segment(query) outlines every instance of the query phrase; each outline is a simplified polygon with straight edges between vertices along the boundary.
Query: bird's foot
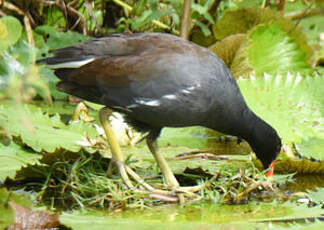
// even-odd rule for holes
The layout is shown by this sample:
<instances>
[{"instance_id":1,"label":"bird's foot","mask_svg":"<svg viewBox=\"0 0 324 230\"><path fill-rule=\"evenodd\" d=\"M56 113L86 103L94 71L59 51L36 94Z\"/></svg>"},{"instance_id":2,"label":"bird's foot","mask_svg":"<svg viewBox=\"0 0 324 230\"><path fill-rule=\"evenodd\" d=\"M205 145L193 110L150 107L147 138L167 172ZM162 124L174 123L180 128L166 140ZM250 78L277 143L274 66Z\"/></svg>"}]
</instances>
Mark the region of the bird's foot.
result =
<instances>
[{"instance_id":1,"label":"bird's foot","mask_svg":"<svg viewBox=\"0 0 324 230\"><path fill-rule=\"evenodd\" d=\"M130 167L123 162L117 161L112 160L109 166L107 174L108 177L111 177L113 169L112 170L113 164L111 163L115 163L114 164L117 168L122 180L126 186L130 189L134 189L136 188L131 181L130 177L131 178L138 184L143 186L146 190L150 192L154 192L155 190L152 186L147 183Z\"/></svg>"},{"instance_id":2,"label":"bird's foot","mask_svg":"<svg viewBox=\"0 0 324 230\"><path fill-rule=\"evenodd\" d=\"M195 193L199 192L204 185L191 186L187 187L181 187L177 181L173 176L164 179L167 183L161 188L155 188L149 184L129 166L122 162L111 161L116 166L118 171L124 184L130 189L136 192L147 194L147 196L156 199L167 202L179 202L181 205L190 200L196 199L199 196ZM110 177L112 173L112 164L110 164L107 175ZM142 186L142 188L139 187Z\"/></svg>"}]
</instances>

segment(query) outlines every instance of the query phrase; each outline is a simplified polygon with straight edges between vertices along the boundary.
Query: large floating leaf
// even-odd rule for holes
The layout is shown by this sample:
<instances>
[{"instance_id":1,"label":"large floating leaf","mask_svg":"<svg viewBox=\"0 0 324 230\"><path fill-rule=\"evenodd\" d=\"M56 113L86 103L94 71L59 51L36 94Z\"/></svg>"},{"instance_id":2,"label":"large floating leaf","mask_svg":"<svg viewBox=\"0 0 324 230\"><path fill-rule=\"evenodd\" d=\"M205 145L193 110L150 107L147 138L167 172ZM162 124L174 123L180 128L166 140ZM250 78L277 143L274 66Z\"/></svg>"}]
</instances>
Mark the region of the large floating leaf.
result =
<instances>
[{"instance_id":1,"label":"large floating leaf","mask_svg":"<svg viewBox=\"0 0 324 230\"><path fill-rule=\"evenodd\" d=\"M277 23L269 23L271 24L259 25L250 31L246 40L242 44L237 52L232 64L231 70L235 76L248 76L252 73L258 77L264 73L273 74L286 73L287 71L294 72L310 72L310 66L307 62L306 53L302 51L296 42L290 37L288 33L284 32Z\"/></svg>"},{"instance_id":2,"label":"large floating leaf","mask_svg":"<svg viewBox=\"0 0 324 230\"><path fill-rule=\"evenodd\" d=\"M4 181L7 177L14 178L15 176L17 171L26 166L29 164L33 165L34 164L38 164L38 160L43 156L29 150L25 149L18 145L12 142L11 142L9 146L5 146L0 143L0 181Z\"/></svg>"},{"instance_id":3,"label":"large floating leaf","mask_svg":"<svg viewBox=\"0 0 324 230\"><path fill-rule=\"evenodd\" d=\"M304 140L300 143L296 143L295 147L299 154L300 154L303 156L310 156L316 159L323 159L324 157L324 140L323 138L319 138L315 137L307 140Z\"/></svg>"},{"instance_id":4,"label":"large floating leaf","mask_svg":"<svg viewBox=\"0 0 324 230\"><path fill-rule=\"evenodd\" d=\"M214 35L218 40L224 39L226 37L233 34L243 33L247 33L256 26L262 24L275 23L279 26L282 31L286 32L291 39L296 43L298 47L305 55L307 61L310 65L314 65L315 61L314 53L311 47L307 44L307 40L305 36L296 24L287 18L283 18L279 12L266 8L253 7L249 8L244 8L233 11L227 11L222 18L215 23L213 27Z\"/></svg>"},{"instance_id":5,"label":"large floating leaf","mask_svg":"<svg viewBox=\"0 0 324 230\"><path fill-rule=\"evenodd\" d=\"M67 125L62 123L58 114L50 117L39 109L33 113L27 104L22 107L6 107L8 108L1 107L0 112L0 126L8 130L10 134L21 138L24 143L33 149L38 152L43 151L50 152L54 152L59 149L65 149L74 152L79 151L82 147L80 143L85 142L84 132L88 130L88 134L95 134L96 132L92 127L86 126L80 122Z\"/></svg>"},{"instance_id":6,"label":"large floating leaf","mask_svg":"<svg viewBox=\"0 0 324 230\"><path fill-rule=\"evenodd\" d=\"M320 203L324 203L324 188L319 188L314 191L308 191L308 195L311 199L313 202Z\"/></svg>"},{"instance_id":7,"label":"large floating leaf","mask_svg":"<svg viewBox=\"0 0 324 230\"><path fill-rule=\"evenodd\" d=\"M310 221L306 223L302 223L294 222L290 224L287 226L279 226L275 229L277 230L320 230L324 228L324 223L322 221L316 220L315 221L315 222Z\"/></svg>"},{"instance_id":8,"label":"large floating leaf","mask_svg":"<svg viewBox=\"0 0 324 230\"><path fill-rule=\"evenodd\" d=\"M120 212L114 215L106 216L99 213L72 213L74 214L63 213L60 218L61 223L74 229L87 229L91 225L92 230L105 228L114 229L180 229L215 229L215 225L221 229L266 229L268 227L277 229L277 226L268 226L268 223L260 223L263 221L279 220L283 221L291 219L319 217L322 212L320 207L309 208L304 205L298 206L292 203L287 202L282 204L276 203L251 203L247 205L221 205L210 203L203 203L199 202L198 204L190 204L183 207L171 205L160 207L134 211L135 210Z\"/></svg>"},{"instance_id":9,"label":"large floating leaf","mask_svg":"<svg viewBox=\"0 0 324 230\"><path fill-rule=\"evenodd\" d=\"M294 76L289 74L285 76L280 75L274 76L265 75L265 77L245 79L240 79L238 83L246 101L250 108L258 115L273 126L278 132L281 138L290 142L298 142L314 137L324 139L323 127L324 99L324 78L320 77L303 77L296 75Z\"/></svg>"},{"instance_id":10,"label":"large floating leaf","mask_svg":"<svg viewBox=\"0 0 324 230\"><path fill-rule=\"evenodd\" d=\"M189 127L187 128L166 128L162 130L162 133L160 138L159 139L159 145L164 146L170 145L175 146L185 146L190 148L194 148L205 147L208 145L208 141L210 138L213 139L216 137L211 137L207 135L207 129L200 127Z\"/></svg>"},{"instance_id":11,"label":"large floating leaf","mask_svg":"<svg viewBox=\"0 0 324 230\"><path fill-rule=\"evenodd\" d=\"M296 42L303 52L307 54L307 59L311 63L314 59L312 50L307 44L307 40L305 36L294 22L286 18L283 18L280 12L267 8L251 7L249 8L243 8L233 11L227 11L222 18L215 23L213 27L214 36L219 40L220 40L230 35L240 33L246 33L257 25L261 24L274 23L278 24L281 29L289 34L289 35Z\"/></svg>"}]
</instances>

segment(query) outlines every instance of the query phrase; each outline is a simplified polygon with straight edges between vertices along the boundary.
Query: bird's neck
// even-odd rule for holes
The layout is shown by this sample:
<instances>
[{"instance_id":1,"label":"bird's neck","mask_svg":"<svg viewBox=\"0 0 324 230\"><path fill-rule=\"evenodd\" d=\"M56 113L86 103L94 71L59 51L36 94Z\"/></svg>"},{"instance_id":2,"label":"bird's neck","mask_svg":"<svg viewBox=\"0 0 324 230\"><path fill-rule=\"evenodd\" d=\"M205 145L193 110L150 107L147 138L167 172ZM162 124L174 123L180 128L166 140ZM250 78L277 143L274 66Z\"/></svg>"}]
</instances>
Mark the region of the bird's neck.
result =
<instances>
[{"instance_id":1,"label":"bird's neck","mask_svg":"<svg viewBox=\"0 0 324 230\"><path fill-rule=\"evenodd\" d=\"M241 126L238 128L237 133L238 131L237 136L241 137L250 143L251 142L253 142L258 134L258 130L260 130L262 126L263 127L265 122L261 119L253 112L251 110L247 109L242 115L242 119Z\"/></svg>"},{"instance_id":2,"label":"bird's neck","mask_svg":"<svg viewBox=\"0 0 324 230\"><path fill-rule=\"evenodd\" d=\"M257 155L258 158L260 159L264 158L263 153L260 149L264 149L269 147L269 143L272 144L273 138L273 136L268 134L276 133L270 125L260 118L250 110L244 115L243 121L244 119L243 126L238 129L238 134L236 135L247 141L253 150Z\"/></svg>"},{"instance_id":3,"label":"bird's neck","mask_svg":"<svg viewBox=\"0 0 324 230\"><path fill-rule=\"evenodd\" d=\"M225 123L225 122L221 124L217 123L213 124L215 126L213 127L209 127L211 128L219 131L229 135L236 136L242 138L247 141L251 144L254 143L255 140L258 134L258 130L262 130L262 126L263 128L265 124L266 123L250 110L251 109L246 108L245 110L238 112L234 113L237 115L229 119L222 119L223 121L227 121L227 123Z\"/></svg>"}]
</instances>

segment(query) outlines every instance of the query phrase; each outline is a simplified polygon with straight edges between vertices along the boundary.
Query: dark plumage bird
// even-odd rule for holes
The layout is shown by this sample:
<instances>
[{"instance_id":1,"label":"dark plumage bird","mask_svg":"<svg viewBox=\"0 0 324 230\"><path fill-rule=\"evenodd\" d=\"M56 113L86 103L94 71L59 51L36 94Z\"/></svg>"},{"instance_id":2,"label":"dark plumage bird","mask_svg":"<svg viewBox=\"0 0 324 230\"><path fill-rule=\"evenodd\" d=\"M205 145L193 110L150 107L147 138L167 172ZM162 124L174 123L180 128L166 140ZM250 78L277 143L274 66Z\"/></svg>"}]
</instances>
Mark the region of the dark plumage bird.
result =
<instances>
[{"instance_id":1,"label":"dark plumage bird","mask_svg":"<svg viewBox=\"0 0 324 230\"><path fill-rule=\"evenodd\" d=\"M148 131L147 142L159 165L167 184L171 187L179 186L164 159L156 150L156 140L163 127L204 126L231 135L246 139L266 169L274 161L281 148L281 141L274 129L250 110L244 100L233 76L223 62L212 52L191 42L169 34L153 33L130 34L118 34L82 43L54 51L54 56L40 60L55 69L56 76L61 80L57 86L59 90L86 100L105 105L110 108L125 115L126 120L137 129L141 131ZM113 154L114 159L119 159L117 154Z\"/></svg>"}]
</instances>

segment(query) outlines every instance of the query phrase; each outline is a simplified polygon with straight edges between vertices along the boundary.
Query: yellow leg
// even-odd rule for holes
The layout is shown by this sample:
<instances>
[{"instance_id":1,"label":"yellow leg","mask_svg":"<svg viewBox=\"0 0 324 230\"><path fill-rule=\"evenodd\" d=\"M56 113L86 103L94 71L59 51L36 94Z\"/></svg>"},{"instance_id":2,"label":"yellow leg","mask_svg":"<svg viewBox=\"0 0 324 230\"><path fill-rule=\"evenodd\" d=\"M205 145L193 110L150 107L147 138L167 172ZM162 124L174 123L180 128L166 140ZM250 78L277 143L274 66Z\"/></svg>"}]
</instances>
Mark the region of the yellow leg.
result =
<instances>
[{"instance_id":1,"label":"yellow leg","mask_svg":"<svg viewBox=\"0 0 324 230\"><path fill-rule=\"evenodd\" d=\"M157 143L155 138L151 138L150 134L149 134L146 140L149 148L155 159L156 160L161 171L166 184L167 184L169 190L170 189L179 192L180 190L180 186L178 182L163 155L158 152L158 148ZM184 204L185 202L184 193L183 195L181 191L180 193L177 193L177 194L180 204Z\"/></svg>"},{"instance_id":2,"label":"yellow leg","mask_svg":"<svg viewBox=\"0 0 324 230\"><path fill-rule=\"evenodd\" d=\"M126 171L124 162L124 158L119 145L118 141L113 132L113 130L109 122L108 117L111 115L112 111L107 109L108 108L105 108L101 109L99 114L100 116L100 120L107 137L108 142L109 142L112 154L112 159L116 164L120 174L125 184L130 188L134 188L134 187L129 178Z\"/></svg>"},{"instance_id":3,"label":"yellow leg","mask_svg":"<svg viewBox=\"0 0 324 230\"><path fill-rule=\"evenodd\" d=\"M158 148L157 145L156 141L153 141L149 138L147 138L147 144L150 150L154 157L157 162L160 169L164 178L165 182L168 186L169 188L174 189L179 188L180 186L172 171L168 165L167 162L162 154L159 153L157 149Z\"/></svg>"},{"instance_id":4,"label":"yellow leg","mask_svg":"<svg viewBox=\"0 0 324 230\"><path fill-rule=\"evenodd\" d=\"M112 113L112 111L107 108L104 108L100 110L100 120L105 131L107 138L108 142L109 142L112 154L112 159L113 163L115 163L124 182L130 189L135 189L134 185L130 182L129 176L131 176L136 182L140 184L146 189L149 191L153 192L158 191L148 184L137 174L129 167L125 164L125 162L124 157L122 153L117 139L109 122L108 118ZM110 164L108 170L107 174L109 175L112 174L112 164Z\"/></svg>"}]
</instances>

